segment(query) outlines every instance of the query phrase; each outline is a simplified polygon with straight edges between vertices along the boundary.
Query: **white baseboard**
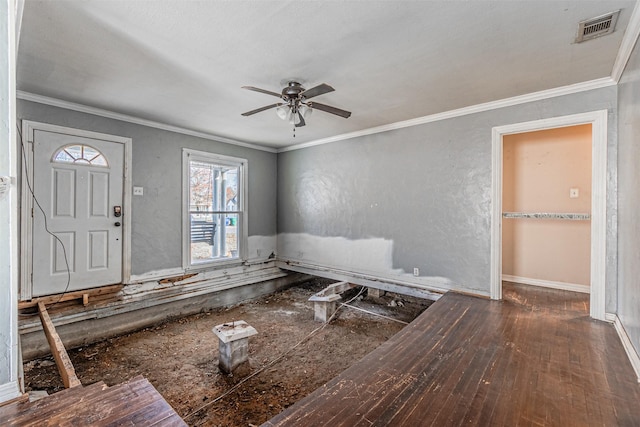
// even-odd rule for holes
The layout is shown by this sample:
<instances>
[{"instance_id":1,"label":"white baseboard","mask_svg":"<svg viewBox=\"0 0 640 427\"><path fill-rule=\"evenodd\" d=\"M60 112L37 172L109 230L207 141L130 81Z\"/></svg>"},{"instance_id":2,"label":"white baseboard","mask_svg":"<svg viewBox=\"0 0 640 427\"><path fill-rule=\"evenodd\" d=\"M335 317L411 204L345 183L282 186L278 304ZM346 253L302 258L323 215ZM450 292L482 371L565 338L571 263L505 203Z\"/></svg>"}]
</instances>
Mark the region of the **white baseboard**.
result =
<instances>
[{"instance_id":1,"label":"white baseboard","mask_svg":"<svg viewBox=\"0 0 640 427\"><path fill-rule=\"evenodd\" d=\"M590 294L590 287L587 285L576 284L563 282L550 281L538 279L524 278L524 277L502 274L502 280L505 281L518 283L528 285L564 290Z\"/></svg>"},{"instance_id":2,"label":"white baseboard","mask_svg":"<svg viewBox=\"0 0 640 427\"><path fill-rule=\"evenodd\" d=\"M631 341L620 319L616 314L606 313L606 321L612 322L624 348L626 353L636 374L637 380L640 384L640 356Z\"/></svg>"},{"instance_id":3,"label":"white baseboard","mask_svg":"<svg viewBox=\"0 0 640 427\"><path fill-rule=\"evenodd\" d=\"M9 401L17 398L21 396L22 394L20 391L17 381L13 381L8 383L0 385L0 403Z\"/></svg>"}]
</instances>

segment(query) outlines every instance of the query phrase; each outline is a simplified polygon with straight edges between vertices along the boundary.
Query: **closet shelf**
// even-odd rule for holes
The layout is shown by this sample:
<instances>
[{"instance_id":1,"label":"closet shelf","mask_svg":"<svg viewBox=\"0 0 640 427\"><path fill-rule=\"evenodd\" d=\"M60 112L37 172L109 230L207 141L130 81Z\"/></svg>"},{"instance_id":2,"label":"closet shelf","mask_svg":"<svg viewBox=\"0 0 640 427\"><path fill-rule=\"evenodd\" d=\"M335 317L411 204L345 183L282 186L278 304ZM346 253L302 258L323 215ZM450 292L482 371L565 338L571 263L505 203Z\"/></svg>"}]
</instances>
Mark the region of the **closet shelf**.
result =
<instances>
[{"instance_id":1,"label":"closet shelf","mask_svg":"<svg viewBox=\"0 0 640 427\"><path fill-rule=\"evenodd\" d=\"M515 219L520 218L543 219L549 219L572 220L591 220L591 215L587 213L546 213L536 212L532 213L528 212L503 212L503 218L511 218Z\"/></svg>"}]
</instances>

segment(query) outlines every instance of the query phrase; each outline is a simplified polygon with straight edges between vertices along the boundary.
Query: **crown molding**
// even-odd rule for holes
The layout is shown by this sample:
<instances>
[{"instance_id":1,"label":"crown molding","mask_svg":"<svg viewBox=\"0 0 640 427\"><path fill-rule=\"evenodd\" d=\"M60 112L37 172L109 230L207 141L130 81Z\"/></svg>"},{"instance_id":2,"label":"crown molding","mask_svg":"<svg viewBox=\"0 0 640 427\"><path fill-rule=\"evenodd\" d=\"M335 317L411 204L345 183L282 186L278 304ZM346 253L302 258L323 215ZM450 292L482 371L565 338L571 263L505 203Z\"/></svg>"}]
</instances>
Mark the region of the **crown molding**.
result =
<instances>
[{"instance_id":1,"label":"crown molding","mask_svg":"<svg viewBox=\"0 0 640 427\"><path fill-rule=\"evenodd\" d=\"M107 110L67 101L23 91L17 91L17 98L23 100L62 108L103 117L163 130L182 134L219 142L267 152L276 153L277 149L240 141L211 134L197 131L140 118L126 114L118 113Z\"/></svg>"},{"instance_id":2,"label":"crown molding","mask_svg":"<svg viewBox=\"0 0 640 427\"><path fill-rule=\"evenodd\" d=\"M411 127L434 122L527 103L612 86L618 83L610 77L597 79L579 83L489 102L421 117L334 136L285 147L278 149L244 142L170 125L80 104L18 90L16 96L20 99L72 110L164 130L243 147L274 153L279 153L302 149L379 133Z\"/></svg>"},{"instance_id":3,"label":"crown molding","mask_svg":"<svg viewBox=\"0 0 640 427\"><path fill-rule=\"evenodd\" d=\"M617 82L610 77L598 79L541 91L490 102L479 104L399 122L389 124L366 129L308 142L289 146L276 150L279 153L296 150L369 135L416 126L429 123L463 116L522 104L587 91L616 85Z\"/></svg>"},{"instance_id":4,"label":"crown molding","mask_svg":"<svg viewBox=\"0 0 640 427\"><path fill-rule=\"evenodd\" d=\"M639 37L640 37L640 3L637 2L633 10L628 24L626 29L612 70L611 77L616 83L618 83L628 62Z\"/></svg>"}]
</instances>

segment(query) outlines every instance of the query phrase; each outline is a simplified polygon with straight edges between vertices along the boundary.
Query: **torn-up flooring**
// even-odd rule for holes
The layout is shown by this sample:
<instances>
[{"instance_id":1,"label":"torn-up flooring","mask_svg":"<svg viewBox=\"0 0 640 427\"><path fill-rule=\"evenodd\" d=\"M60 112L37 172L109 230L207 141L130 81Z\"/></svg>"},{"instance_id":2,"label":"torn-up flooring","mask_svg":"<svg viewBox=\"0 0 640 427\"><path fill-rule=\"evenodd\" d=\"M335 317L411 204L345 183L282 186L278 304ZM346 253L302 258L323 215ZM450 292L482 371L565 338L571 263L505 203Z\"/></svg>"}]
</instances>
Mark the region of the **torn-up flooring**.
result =
<instances>
[{"instance_id":1,"label":"torn-up flooring","mask_svg":"<svg viewBox=\"0 0 640 427\"><path fill-rule=\"evenodd\" d=\"M108 385L122 383L137 375L143 375L189 425L235 426L260 425L334 377L402 329L404 324L351 309L342 311L333 322L291 351L292 348L320 326L314 319L313 303L308 301L309 297L334 281L315 279L302 285L236 306L182 318L96 344L68 351L78 377L84 385L103 380ZM222 374L218 367L218 339L212 331L213 326L235 320L244 320L256 329L258 334L249 339L249 370L231 375ZM431 301L396 295L388 295L378 298L352 302L358 306L408 323L430 305ZM61 390L63 386L54 364L47 358L25 363L26 389L45 389L50 392ZM266 367L264 371L252 378L221 400L211 403L251 374ZM288 351L287 356L270 366L273 360ZM347 298L359 290L352 289Z\"/></svg>"}]
</instances>

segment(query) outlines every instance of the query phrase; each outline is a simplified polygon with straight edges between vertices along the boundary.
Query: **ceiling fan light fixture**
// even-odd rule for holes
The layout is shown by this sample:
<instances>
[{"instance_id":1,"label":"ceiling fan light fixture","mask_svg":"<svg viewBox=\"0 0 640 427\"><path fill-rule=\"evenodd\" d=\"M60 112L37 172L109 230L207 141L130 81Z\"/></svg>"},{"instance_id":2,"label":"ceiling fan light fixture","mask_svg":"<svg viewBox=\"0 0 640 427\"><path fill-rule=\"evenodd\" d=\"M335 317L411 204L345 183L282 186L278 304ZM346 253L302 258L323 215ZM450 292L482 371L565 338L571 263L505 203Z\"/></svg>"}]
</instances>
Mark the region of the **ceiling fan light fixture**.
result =
<instances>
[{"instance_id":1,"label":"ceiling fan light fixture","mask_svg":"<svg viewBox=\"0 0 640 427\"><path fill-rule=\"evenodd\" d=\"M310 116L313 109L317 109L327 113L346 118L351 117L351 112L327 105L308 101L310 99L334 91L334 88L324 83L316 86L310 89L306 89L299 83L295 81L289 81L286 87L282 90L281 94L251 86L241 86L245 89L273 96L279 98L281 102L269 105L243 113L242 116L249 116L270 109L275 109L278 116L281 120L288 122L296 127L302 127L306 125L305 118Z\"/></svg>"},{"instance_id":2,"label":"ceiling fan light fixture","mask_svg":"<svg viewBox=\"0 0 640 427\"><path fill-rule=\"evenodd\" d=\"M301 104L298 109L304 118L306 118L310 116L312 112L312 109L308 106L304 104Z\"/></svg>"},{"instance_id":3,"label":"ceiling fan light fixture","mask_svg":"<svg viewBox=\"0 0 640 427\"><path fill-rule=\"evenodd\" d=\"M285 120L290 120L291 114L291 110L289 106L287 105L283 105L276 108L276 113L280 119Z\"/></svg>"},{"instance_id":4,"label":"ceiling fan light fixture","mask_svg":"<svg viewBox=\"0 0 640 427\"><path fill-rule=\"evenodd\" d=\"M300 114L296 113L292 113L291 115L290 113L289 123L295 125L296 125L300 124L302 120Z\"/></svg>"}]
</instances>

